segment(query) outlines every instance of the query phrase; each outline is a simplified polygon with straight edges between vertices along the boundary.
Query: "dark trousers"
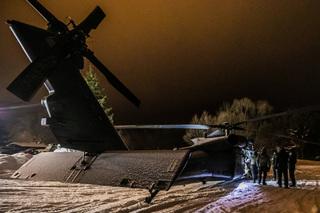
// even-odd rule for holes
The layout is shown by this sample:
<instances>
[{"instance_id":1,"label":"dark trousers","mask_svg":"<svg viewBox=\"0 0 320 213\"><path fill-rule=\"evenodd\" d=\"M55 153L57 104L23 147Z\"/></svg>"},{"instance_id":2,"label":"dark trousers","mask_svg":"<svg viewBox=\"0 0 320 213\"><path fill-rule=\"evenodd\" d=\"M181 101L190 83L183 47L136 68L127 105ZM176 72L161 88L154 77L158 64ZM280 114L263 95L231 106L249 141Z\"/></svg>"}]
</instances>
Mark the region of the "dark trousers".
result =
<instances>
[{"instance_id":1,"label":"dark trousers","mask_svg":"<svg viewBox=\"0 0 320 213\"><path fill-rule=\"evenodd\" d=\"M274 165L273 167L273 178L276 179L277 179L277 169Z\"/></svg>"},{"instance_id":2,"label":"dark trousers","mask_svg":"<svg viewBox=\"0 0 320 213\"><path fill-rule=\"evenodd\" d=\"M267 172L268 168L267 170L267 166L260 166L258 172L259 170L259 178L258 176L259 180L258 178L259 185L261 182L262 174L263 172L263 184L266 184L266 180Z\"/></svg>"},{"instance_id":3,"label":"dark trousers","mask_svg":"<svg viewBox=\"0 0 320 213\"><path fill-rule=\"evenodd\" d=\"M255 165L251 165L251 171L254 184L257 179L257 166Z\"/></svg>"},{"instance_id":4,"label":"dark trousers","mask_svg":"<svg viewBox=\"0 0 320 213\"><path fill-rule=\"evenodd\" d=\"M295 175L294 174L295 168L290 168L289 166L289 174L291 182L292 187L293 186L296 186Z\"/></svg>"},{"instance_id":5,"label":"dark trousers","mask_svg":"<svg viewBox=\"0 0 320 213\"><path fill-rule=\"evenodd\" d=\"M278 168L278 184L281 188L282 186L282 174L284 178L285 187L288 187L288 169L286 168Z\"/></svg>"}]
</instances>

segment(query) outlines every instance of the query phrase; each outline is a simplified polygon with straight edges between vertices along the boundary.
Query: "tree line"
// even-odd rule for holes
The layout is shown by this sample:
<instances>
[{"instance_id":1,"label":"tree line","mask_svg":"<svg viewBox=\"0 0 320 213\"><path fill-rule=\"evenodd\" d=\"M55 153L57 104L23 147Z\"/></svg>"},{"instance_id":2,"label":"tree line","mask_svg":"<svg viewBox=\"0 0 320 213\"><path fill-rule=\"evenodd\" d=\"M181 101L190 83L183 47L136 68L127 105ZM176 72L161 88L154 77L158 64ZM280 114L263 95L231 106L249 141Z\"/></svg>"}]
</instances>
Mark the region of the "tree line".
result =
<instances>
[{"instance_id":1,"label":"tree line","mask_svg":"<svg viewBox=\"0 0 320 213\"><path fill-rule=\"evenodd\" d=\"M226 123L234 124L236 123L243 122L244 123L238 126L244 128L244 130L234 130L235 135L236 134L245 136L248 140L254 144L254 149L259 150L264 147L272 153L276 146L287 147L296 147L301 158L306 158L313 159L320 155L320 113L318 112L305 110L301 113L293 113L292 115L274 116L267 117L273 112L273 107L265 100L253 101L248 98L243 98L241 99L234 99L232 103L225 102L215 114L211 114L207 111L203 111L201 115L194 115L190 122L190 123L195 124L214 125ZM187 143L192 144L191 139L198 137L203 137L206 132L212 132L218 128L212 128L208 130L187 130L183 138Z\"/></svg>"},{"instance_id":2,"label":"tree line","mask_svg":"<svg viewBox=\"0 0 320 213\"><path fill-rule=\"evenodd\" d=\"M192 124L200 124L209 125L229 123L232 124L243 122L240 127L244 128L244 130L235 130L235 134L243 135L254 144L256 151L263 147L267 148L269 152L273 151L276 146L281 146L283 147L296 146L301 158L305 158L305 153L311 158L320 157L320 112L314 112L295 113L291 115L259 120L258 118L262 118L273 113L273 107L265 100L252 101L248 98L235 99L230 103L225 101L213 115L207 111L203 111L201 115L194 115L190 122ZM18 117L18 124L10 127L10 131L0 119L0 146L4 145L13 140L18 141L32 141L36 143L52 143L49 141L55 141L54 136L48 130L48 128L38 128L39 124L39 116L35 116L29 113L25 113ZM113 123L113 116L112 109L109 105L107 96L104 88L100 86L99 79L94 71L94 66L90 63L88 69L83 76L88 85L112 123ZM187 130L182 139L190 145L192 145L191 139L204 136L206 130ZM210 133L218 128L211 128L206 132ZM309 153L304 151L309 147ZM256 121L249 121L252 119Z\"/></svg>"}]
</instances>

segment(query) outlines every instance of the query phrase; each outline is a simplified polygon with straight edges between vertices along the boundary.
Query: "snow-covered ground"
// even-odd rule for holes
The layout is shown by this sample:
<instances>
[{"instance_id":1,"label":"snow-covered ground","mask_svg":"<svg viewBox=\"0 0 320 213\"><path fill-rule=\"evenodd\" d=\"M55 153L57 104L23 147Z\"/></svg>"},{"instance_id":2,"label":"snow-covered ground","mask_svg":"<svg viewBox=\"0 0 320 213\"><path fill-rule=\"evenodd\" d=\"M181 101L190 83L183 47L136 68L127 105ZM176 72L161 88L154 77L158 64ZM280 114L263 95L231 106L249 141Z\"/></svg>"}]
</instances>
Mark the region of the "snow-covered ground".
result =
<instances>
[{"instance_id":1,"label":"snow-covered ground","mask_svg":"<svg viewBox=\"0 0 320 213\"><path fill-rule=\"evenodd\" d=\"M255 184L247 180L223 183L221 182L208 182L207 184L197 183L177 186L173 186L169 191L161 191L149 205L144 202L145 197L149 196L147 190L82 184L74 184L54 182L35 182L10 179L0 179L0 212L260 212L298 212L315 213L320 212L320 162L299 160L296 171L297 187L287 189L277 187L276 182L269 180L266 186ZM13 167L22 163L31 157L20 154L12 156L0 155L0 174L10 173Z\"/></svg>"},{"instance_id":2,"label":"snow-covered ground","mask_svg":"<svg viewBox=\"0 0 320 213\"><path fill-rule=\"evenodd\" d=\"M0 178L4 176L6 176L6 177L10 174L11 174L18 169L26 162L34 156L30 154L21 153L17 153L12 155L0 154Z\"/></svg>"}]
</instances>

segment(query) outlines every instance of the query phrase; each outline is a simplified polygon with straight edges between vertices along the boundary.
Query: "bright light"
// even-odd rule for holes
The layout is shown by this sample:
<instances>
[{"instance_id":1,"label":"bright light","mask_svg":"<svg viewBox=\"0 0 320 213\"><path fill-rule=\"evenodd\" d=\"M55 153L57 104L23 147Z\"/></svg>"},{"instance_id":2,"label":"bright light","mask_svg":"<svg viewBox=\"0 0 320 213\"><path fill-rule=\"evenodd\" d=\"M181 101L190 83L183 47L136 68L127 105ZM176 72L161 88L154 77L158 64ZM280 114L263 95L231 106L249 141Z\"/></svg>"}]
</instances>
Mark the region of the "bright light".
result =
<instances>
[{"instance_id":1,"label":"bright light","mask_svg":"<svg viewBox=\"0 0 320 213\"><path fill-rule=\"evenodd\" d=\"M12 106L4 107L0 107L0 112L3 111L18 109L24 108L28 108L40 106L40 104L38 103L36 104L32 104L22 105Z\"/></svg>"},{"instance_id":2,"label":"bright light","mask_svg":"<svg viewBox=\"0 0 320 213\"><path fill-rule=\"evenodd\" d=\"M242 190L248 188L248 185L246 183L242 183L235 189L238 190Z\"/></svg>"}]
</instances>

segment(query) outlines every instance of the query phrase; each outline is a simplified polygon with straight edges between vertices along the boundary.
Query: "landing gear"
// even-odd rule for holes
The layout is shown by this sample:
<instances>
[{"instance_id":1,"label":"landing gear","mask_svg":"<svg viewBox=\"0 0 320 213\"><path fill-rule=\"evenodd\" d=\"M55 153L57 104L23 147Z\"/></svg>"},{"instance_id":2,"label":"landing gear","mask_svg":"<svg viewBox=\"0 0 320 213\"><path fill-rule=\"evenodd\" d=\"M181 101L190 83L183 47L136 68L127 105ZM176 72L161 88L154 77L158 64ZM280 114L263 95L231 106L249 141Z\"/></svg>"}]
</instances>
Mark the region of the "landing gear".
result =
<instances>
[{"instance_id":1,"label":"landing gear","mask_svg":"<svg viewBox=\"0 0 320 213\"><path fill-rule=\"evenodd\" d=\"M83 151L83 155L81 163L83 165L87 164L87 162L85 160L86 153L84 152Z\"/></svg>"},{"instance_id":2,"label":"landing gear","mask_svg":"<svg viewBox=\"0 0 320 213\"><path fill-rule=\"evenodd\" d=\"M81 161L81 165L85 166L85 165L93 163L91 162L93 158L95 161L95 159L98 155L98 154L86 152L83 152L82 160Z\"/></svg>"},{"instance_id":3,"label":"landing gear","mask_svg":"<svg viewBox=\"0 0 320 213\"><path fill-rule=\"evenodd\" d=\"M154 183L149 189L148 187L148 190L150 194L150 196L145 198L145 202L149 204L150 204L152 200L157 194L160 190L156 189L153 188L155 188L154 185L155 187Z\"/></svg>"},{"instance_id":4,"label":"landing gear","mask_svg":"<svg viewBox=\"0 0 320 213\"><path fill-rule=\"evenodd\" d=\"M150 204L152 200L157 194L160 190L149 190L149 191L151 195L152 196L146 197L145 202L146 200L146 203Z\"/></svg>"},{"instance_id":5,"label":"landing gear","mask_svg":"<svg viewBox=\"0 0 320 213\"><path fill-rule=\"evenodd\" d=\"M65 181L68 182L76 182L80 180L83 174L83 172L89 168L90 168L91 164L95 161L98 156L97 154L87 153L83 152L83 156L70 168L70 172L67 175Z\"/></svg>"}]
</instances>

